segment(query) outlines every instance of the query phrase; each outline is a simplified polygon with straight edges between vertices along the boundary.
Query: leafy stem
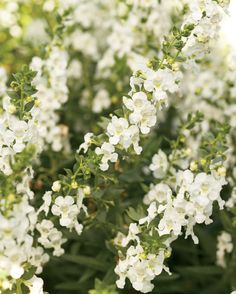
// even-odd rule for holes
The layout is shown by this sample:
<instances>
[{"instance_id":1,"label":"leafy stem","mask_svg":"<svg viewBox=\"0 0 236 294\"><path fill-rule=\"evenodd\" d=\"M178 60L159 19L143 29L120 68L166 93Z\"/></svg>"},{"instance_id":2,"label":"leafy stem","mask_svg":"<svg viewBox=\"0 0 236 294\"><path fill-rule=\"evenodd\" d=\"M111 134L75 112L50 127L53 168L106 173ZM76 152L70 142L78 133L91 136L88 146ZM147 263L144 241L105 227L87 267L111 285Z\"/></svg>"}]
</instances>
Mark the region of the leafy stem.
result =
<instances>
[{"instance_id":1,"label":"leafy stem","mask_svg":"<svg viewBox=\"0 0 236 294\"><path fill-rule=\"evenodd\" d=\"M21 278L20 280L19 278L16 282L16 294L23 294L21 286L22 282Z\"/></svg>"}]
</instances>

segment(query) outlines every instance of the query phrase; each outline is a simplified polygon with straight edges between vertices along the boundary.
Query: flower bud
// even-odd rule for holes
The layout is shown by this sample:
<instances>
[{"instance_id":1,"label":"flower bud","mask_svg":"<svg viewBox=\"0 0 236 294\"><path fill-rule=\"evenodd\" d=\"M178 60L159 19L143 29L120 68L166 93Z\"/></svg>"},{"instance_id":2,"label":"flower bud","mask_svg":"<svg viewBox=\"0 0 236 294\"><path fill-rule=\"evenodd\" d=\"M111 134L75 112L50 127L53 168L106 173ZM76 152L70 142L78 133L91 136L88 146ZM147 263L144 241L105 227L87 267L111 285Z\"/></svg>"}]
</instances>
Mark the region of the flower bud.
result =
<instances>
[{"instance_id":1,"label":"flower bud","mask_svg":"<svg viewBox=\"0 0 236 294\"><path fill-rule=\"evenodd\" d=\"M72 181L71 185L72 189L77 189L78 187L78 185L76 181Z\"/></svg>"},{"instance_id":2,"label":"flower bud","mask_svg":"<svg viewBox=\"0 0 236 294\"><path fill-rule=\"evenodd\" d=\"M61 188L61 184L60 181L55 181L54 183L53 181L52 190L55 192L59 192Z\"/></svg>"},{"instance_id":3,"label":"flower bud","mask_svg":"<svg viewBox=\"0 0 236 294\"><path fill-rule=\"evenodd\" d=\"M91 194L91 190L89 186L85 186L83 189L84 193L86 196Z\"/></svg>"},{"instance_id":4,"label":"flower bud","mask_svg":"<svg viewBox=\"0 0 236 294\"><path fill-rule=\"evenodd\" d=\"M8 112L11 114L14 114L16 111L16 107L12 104L10 104L8 108Z\"/></svg>"},{"instance_id":5,"label":"flower bud","mask_svg":"<svg viewBox=\"0 0 236 294\"><path fill-rule=\"evenodd\" d=\"M193 160L190 164L190 170L192 171L196 171L198 167L197 163L194 161Z\"/></svg>"}]
</instances>

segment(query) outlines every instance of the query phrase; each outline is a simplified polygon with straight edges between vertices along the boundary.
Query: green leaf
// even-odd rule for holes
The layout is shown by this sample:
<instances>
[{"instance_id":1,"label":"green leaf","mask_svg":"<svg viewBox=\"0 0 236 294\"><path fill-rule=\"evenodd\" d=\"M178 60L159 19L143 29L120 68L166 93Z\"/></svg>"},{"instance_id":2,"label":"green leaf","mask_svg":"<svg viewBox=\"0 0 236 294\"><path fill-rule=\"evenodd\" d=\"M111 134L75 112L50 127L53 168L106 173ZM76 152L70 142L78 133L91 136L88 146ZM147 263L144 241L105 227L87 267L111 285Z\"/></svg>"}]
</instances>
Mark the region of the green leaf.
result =
<instances>
[{"instance_id":1,"label":"green leaf","mask_svg":"<svg viewBox=\"0 0 236 294\"><path fill-rule=\"evenodd\" d=\"M234 233L234 228L232 222L230 218L225 211L220 211L220 217L223 225L226 231L227 231L232 234Z\"/></svg>"},{"instance_id":2,"label":"green leaf","mask_svg":"<svg viewBox=\"0 0 236 294\"><path fill-rule=\"evenodd\" d=\"M146 216L146 215L142 206L138 206L137 209L135 209L132 207L131 207L127 209L127 213L130 219L135 220L133 221L137 221Z\"/></svg>"},{"instance_id":3,"label":"green leaf","mask_svg":"<svg viewBox=\"0 0 236 294\"><path fill-rule=\"evenodd\" d=\"M34 101L30 101L32 102L28 102L25 106L25 111L29 112L33 107L34 105Z\"/></svg>"},{"instance_id":4,"label":"green leaf","mask_svg":"<svg viewBox=\"0 0 236 294\"><path fill-rule=\"evenodd\" d=\"M27 280L31 279L34 275L36 271L37 268L35 267L31 267L28 271L27 270L21 278L25 280Z\"/></svg>"},{"instance_id":5,"label":"green leaf","mask_svg":"<svg viewBox=\"0 0 236 294\"><path fill-rule=\"evenodd\" d=\"M9 90L10 91L7 91L8 96L14 100L16 100L20 99L20 96L17 92Z\"/></svg>"}]
</instances>

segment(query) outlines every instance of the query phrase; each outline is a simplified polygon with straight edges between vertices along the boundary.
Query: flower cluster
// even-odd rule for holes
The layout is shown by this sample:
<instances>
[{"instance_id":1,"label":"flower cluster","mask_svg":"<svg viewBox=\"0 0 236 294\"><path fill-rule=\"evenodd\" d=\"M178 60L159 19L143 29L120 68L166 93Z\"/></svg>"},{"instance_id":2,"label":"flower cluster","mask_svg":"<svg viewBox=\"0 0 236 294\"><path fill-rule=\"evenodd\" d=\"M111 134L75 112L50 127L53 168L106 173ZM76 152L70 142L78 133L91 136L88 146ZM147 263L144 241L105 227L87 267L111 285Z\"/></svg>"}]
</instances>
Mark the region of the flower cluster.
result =
<instances>
[{"instance_id":1,"label":"flower cluster","mask_svg":"<svg viewBox=\"0 0 236 294\"><path fill-rule=\"evenodd\" d=\"M109 143L118 147L118 148L127 150L132 144L137 155L143 150L139 144L141 135L147 135L156 123L157 119L157 110L162 109L163 105L168 106L168 95L175 93L179 90L179 83L183 76L182 72L178 68L176 60L182 50L185 56L189 55L185 51L185 47L190 39L193 41L198 38L196 31L197 29L201 30L202 22L214 20L214 34L204 41L204 44L215 38L220 20L223 12L221 8L215 3L209 3L209 1L204 1L204 5L200 6L201 10L196 21L191 21L195 19L195 11L190 10L185 17L182 30L177 30L173 31L172 39L167 41L162 50L164 55L162 59L157 61L157 70L152 62L145 64L141 64L130 80L131 90L128 97L123 97L124 111L123 116L120 117L114 116L111 120L107 127L107 135L109 139ZM116 155L114 147L106 148L106 152L102 159L101 170L107 170L109 166L108 161L114 162ZM169 49L172 43L177 52L173 58L171 55ZM98 154L104 154L98 148ZM192 47L197 46L199 51L199 46L194 43ZM193 60L200 59L194 55ZM200 52L204 52L205 48L201 48ZM204 13L209 10L211 13ZM217 18L215 16L217 10ZM107 152L110 152L108 156Z\"/></svg>"},{"instance_id":2,"label":"flower cluster","mask_svg":"<svg viewBox=\"0 0 236 294\"><path fill-rule=\"evenodd\" d=\"M231 253L233 249L233 247L232 238L230 234L224 231L218 236L217 241L217 250L216 254L217 258L217 263L219 266L226 267L225 254L226 253Z\"/></svg>"},{"instance_id":3,"label":"flower cluster","mask_svg":"<svg viewBox=\"0 0 236 294\"><path fill-rule=\"evenodd\" d=\"M67 76L66 67L67 69L67 53L63 50L56 46L53 46L49 51L49 56L44 60L38 57L34 57L31 64L31 68L38 72L34 82L38 90L39 102L40 115L37 117L39 126L38 130L40 136L44 142L51 145L54 151L59 151L67 145L67 138L68 130L67 126L58 124L59 118L57 112L68 99Z\"/></svg>"},{"instance_id":4,"label":"flower cluster","mask_svg":"<svg viewBox=\"0 0 236 294\"><path fill-rule=\"evenodd\" d=\"M169 247L172 241L177 239L185 229L185 237L191 235L194 242L198 244L198 239L193 231L194 225L203 223L209 224L213 221L210 218L213 208L213 203L217 200L222 210L224 202L221 198L220 194L222 187L226 182L224 177L219 177L215 178L214 174L199 173L195 175L189 170L177 172L175 185L173 190L168 184L162 182L155 185L152 184L149 192L144 196L144 203L149 206L147 210L148 214L147 216L139 220L139 225L148 227L153 221L158 219L158 224L155 230L159 236L168 236L164 242L165 246ZM165 269L164 262L165 258L164 249L160 248L157 255L153 254L149 255L143 249L141 245L134 249L132 244L126 251L125 259L121 258L117 266L115 271L119 276L117 283L118 287L123 288L125 284L125 279L128 278L135 289L144 293L149 292L154 288L151 282L155 277L161 273L163 268ZM143 277L135 279L134 271L140 272L140 263L149 263L149 256L158 261L159 267L154 267L154 269L161 268L156 272L143 272ZM129 228L129 233L127 237L122 240L121 246L126 247L131 240L135 240L139 246L141 241L138 235L141 231L133 222ZM143 270L151 267L147 265L143 265ZM138 262L135 262L136 258Z\"/></svg>"},{"instance_id":5,"label":"flower cluster","mask_svg":"<svg viewBox=\"0 0 236 294\"><path fill-rule=\"evenodd\" d=\"M120 277L118 281L117 280L117 285L119 288L123 288L125 284L125 279L128 278L132 284L134 289L143 293L151 292L155 286L149 282L154 279L154 277L160 274L165 266L163 264L165 257L164 250L160 251L158 255L150 253L146 255L141 245L134 246L130 246L126 254L126 258L119 262L118 266L116 267L115 271Z\"/></svg>"}]
</instances>

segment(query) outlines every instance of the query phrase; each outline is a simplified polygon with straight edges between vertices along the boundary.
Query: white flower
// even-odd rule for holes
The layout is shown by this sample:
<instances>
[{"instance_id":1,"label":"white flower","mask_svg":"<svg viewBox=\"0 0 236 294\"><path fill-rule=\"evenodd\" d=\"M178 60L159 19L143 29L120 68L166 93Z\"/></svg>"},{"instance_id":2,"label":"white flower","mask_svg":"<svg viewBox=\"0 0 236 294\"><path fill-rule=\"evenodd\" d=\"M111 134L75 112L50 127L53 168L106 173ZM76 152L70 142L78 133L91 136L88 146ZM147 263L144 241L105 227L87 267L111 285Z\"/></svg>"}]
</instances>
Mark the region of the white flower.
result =
<instances>
[{"instance_id":1,"label":"white flower","mask_svg":"<svg viewBox=\"0 0 236 294\"><path fill-rule=\"evenodd\" d=\"M127 120L123 118L119 118L113 115L112 120L108 125L107 127L107 131L109 138L109 142L114 145L118 144L119 143L126 151L132 144L134 149L134 150L137 154L141 154L142 149L139 145L139 139L140 141L139 133L139 129L137 126L133 125L129 126L129 124Z\"/></svg>"},{"instance_id":2,"label":"white flower","mask_svg":"<svg viewBox=\"0 0 236 294\"><path fill-rule=\"evenodd\" d=\"M59 192L61 188L61 184L60 181L55 181L54 183L53 181L52 190L52 191L57 192Z\"/></svg>"},{"instance_id":3,"label":"white flower","mask_svg":"<svg viewBox=\"0 0 236 294\"><path fill-rule=\"evenodd\" d=\"M164 203L169 203L171 200L172 192L169 186L165 184L161 183L156 185L151 185L151 187L150 191L146 194L144 198L144 202L145 204L149 204L154 201L155 201L161 204Z\"/></svg>"},{"instance_id":4,"label":"white flower","mask_svg":"<svg viewBox=\"0 0 236 294\"><path fill-rule=\"evenodd\" d=\"M76 204L74 204L74 200L73 197L69 196L63 197L64 196L59 196L55 199L55 203L52 207L51 210L54 215L59 216L60 216L60 225L63 226L70 228L72 227L74 222L76 218L78 213L78 209Z\"/></svg>"},{"instance_id":5,"label":"white flower","mask_svg":"<svg viewBox=\"0 0 236 294\"><path fill-rule=\"evenodd\" d=\"M221 182L216 180L212 175L208 175L205 173L199 173L195 178L194 182L191 188L191 193L196 196L207 198L212 201L217 200L220 195L220 192L222 188L222 186Z\"/></svg>"},{"instance_id":6,"label":"white flower","mask_svg":"<svg viewBox=\"0 0 236 294\"><path fill-rule=\"evenodd\" d=\"M42 279L35 276L34 276L29 280L27 281L27 285L30 291L29 294L43 294L43 284L44 284Z\"/></svg>"},{"instance_id":7,"label":"white flower","mask_svg":"<svg viewBox=\"0 0 236 294\"><path fill-rule=\"evenodd\" d=\"M148 214L148 216L143 218L139 220L139 224L144 224L146 222L148 223L146 224L150 224L151 221L154 220L158 213L157 207L155 202L152 202L148 208L147 210Z\"/></svg>"},{"instance_id":8,"label":"white flower","mask_svg":"<svg viewBox=\"0 0 236 294\"><path fill-rule=\"evenodd\" d=\"M103 110L109 108L111 104L111 100L109 94L105 89L100 89L102 90L99 90L94 98L92 106L92 111L96 113L100 113Z\"/></svg>"},{"instance_id":9,"label":"white flower","mask_svg":"<svg viewBox=\"0 0 236 294\"><path fill-rule=\"evenodd\" d=\"M39 239L38 240L41 244L45 246L48 242L48 237L50 232L53 228L54 226L52 221L48 220L42 220L42 222L37 224L36 227L38 231L39 231L41 235Z\"/></svg>"},{"instance_id":10,"label":"white flower","mask_svg":"<svg viewBox=\"0 0 236 294\"><path fill-rule=\"evenodd\" d=\"M17 279L18 279L23 275L24 271L23 267L16 264L17 265L14 265L11 267L10 274L12 278Z\"/></svg>"},{"instance_id":11,"label":"white flower","mask_svg":"<svg viewBox=\"0 0 236 294\"><path fill-rule=\"evenodd\" d=\"M158 153L154 155L152 159L152 163L149 167L152 172L153 172L153 176L158 179L164 178L165 175L168 168L168 160L166 155L160 148L158 152Z\"/></svg>"},{"instance_id":12,"label":"white flower","mask_svg":"<svg viewBox=\"0 0 236 294\"><path fill-rule=\"evenodd\" d=\"M158 227L158 231L159 235L171 234L171 233L175 236L179 236L181 233L182 226L186 224L187 222L186 218L185 220L185 215L184 211L182 212L178 212L178 210L170 203L171 204L167 204L166 208L165 208L163 216L160 221Z\"/></svg>"},{"instance_id":13,"label":"white flower","mask_svg":"<svg viewBox=\"0 0 236 294\"><path fill-rule=\"evenodd\" d=\"M129 226L129 232L127 237L122 240L122 246L125 247L126 247L129 242L133 240L138 240L138 237L136 235L140 233L140 231L137 224L135 223L131 223Z\"/></svg>"},{"instance_id":14,"label":"white flower","mask_svg":"<svg viewBox=\"0 0 236 294\"><path fill-rule=\"evenodd\" d=\"M80 78L82 74L82 66L80 62L78 60L74 59L73 59L69 65L67 72L68 76L68 77L76 79Z\"/></svg>"},{"instance_id":15,"label":"white flower","mask_svg":"<svg viewBox=\"0 0 236 294\"><path fill-rule=\"evenodd\" d=\"M160 69L156 71L149 69L146 73L146 78L144 82L144 87L146 91L150 92L154 92L154 98L155 96L155 91L167 91L171 93L173 93L177 91L179 87L177 83L178 83L182 76L183 75L179 72L174 72L171 70L167 68L163 69Z\"/></svg>"},{"instance_id":16,"label":"white flower","mask_svg":"<svg viewBox=\"0 0 236 294\"><path fill-rule=\"evenodd\" d=\"M156 123L156 109L152 104L147 98L147 95L143 92L138 92L133 95L131 99L124 97L123 96L123 101L125 105L131 112L129 116L129 119L130 123L139 126L141 133L146 134L150 133L150 128L154 126Z\"/></svg>"},{"instance_id":17,"label":"white flower","mask_svg":"<svg viewBox=\"0 0 236 294\"><path fill-rule=\"evenodd\" d=\"M91 140L94 135L94 134L90 132L88 133L84 136L84 143L82 143L77 151L79 154L82 149L83 149L85 154L87 152L89 147L91 144L92 140Z\"/></svg>"},{"instance_id":18,"label":"white flower","mask_svg":"<svg viewBox=\"0 0 236 294\"><path fill-rule=\"evenodd\" d=\"M232 238L230 234L224 231L222 231L220 235L217 238L217 249L216 256L217 260L216 262L219 266L224 267L226 267L225 253L231 253L233 249L233 245Z\"/></svg>"},{"instance_id":19,"label":"white flower","mask_svg":"<svg viewBox=\"0 0 236 294\"><path fill-rule=\"evenodd\" d=\"M168 96L166 92L161 90L156 90L153 94L153 96L154 100L159 107L157 107L161 110L163 108L163 104L166 108L168 105Z\"/></svg>"},{"instance_id":20,"label":"white flower","mask_svg":"<svg viewBox=\"0 0 236 294\"><path fill-rule=\"evenodd\" d=\"M51 204L52 193L51 191L47 191L43 196L43 200L44 202L43 204L39 209L37 213L41 213L39 212L44 211L45 213L45 215L47 215L49 211L49 208Z\"/></svg>"},{"instance_id":21,"label":"white flower","mask_svg":"<svg viewBox=\"0 0 236 294\"><path fill-rule=\"evenodd\" d=\"M62 233L55 228L53 223L49 220L45 220L45 218L42 222L37 224L36 227L37 229L40 233L40 237L38 238L38 242L44 246L42 247L49 248L53 248L53 255L58 256L62 255L64 253L64 249L61 248L62 244L65 243L66 239L64 238L63 237Z\"/></svg>"},{"instance_id":22,"label":"white flower","mask_svg":"<svg viewBox=\"0 0 236 294\"><path fill-rule=\"evenodd\" d=\"M234 187L231 194L230 198L227 200L226 205L227 208L233 208L236 203L236 187Z\"/></svg>"},{"instance_id":23,"label":"white flower","mask_svg":"<svg viewBox=\"0 0 236 294\"><path fill-rule=\"evenodd\" d=\"M157 118L156 117L156 110L154 106L149 101L146 103L146 107L140 111L135 111L129 115L129 119L132 124L134 124L138 125L142 134L148 134L150 131L151 127L153 127L156 123Z\"/></svg>"},{"instance_id":24,"label":"white flower","mask_svg":"<svg viewBox=\"0 0 236 294\"><path fill-rule=\"evenodd\" d=\"M76 221L74 224L74 228L78 235L80 235L81 234L83 229L83 225Z\"/></svg>"},{"instance_id":25,"label":"white flower","mask_svg":"<svg viewBox=\"0 0 236 294\"><path fill-rule=\"evenodd\" d=\"M30 264L31 264L37 268L36 273L36 274L40 274L42 271L42 266L49 261L49 255L45 253L43 248L38 246L39 247L34 248L34 246L31 250L30 255Z\"/></svg>"},{"instance_id":26,"label":"white flower","mask_svg":"<svg viewBox=\"0 0 236 294\"><path fill-rule=\"evenodd\" d=\"M66 241L65 237L64 239L62 233L55 228L51 230L48 236L49 243L47 247L45 245L45 248L52 248L54 249L53 254L55 256L59 256L63 254L64 254L64 250L65 249L61 248L62 244L66 242Z\"/></svg>"},{"instance_id":27,"label":"white flower","mask_svg":"<svg viewBox=\"0 0 236 294\"><path fill-rule=\"evenodd\" d=\"M124 96L123 98L123 102L127 108L128 109L133 112L134 111L140 111L145 108L148 101L147 99L147 95L143 92L136 92L132 97L132 99L128 98Z\"/></svg>"},{"instance_id":28,"label":"white flower","mask_svg":"<svg viewBox=\"0 0 236 294\"><path fill-rule=\"evenodd\" d=\"M0 67L0 96L4 96L2 95L5 94L6 89L7 75L6 71L4 67Z\"/></svg>"},{"instance_id":29,"label":"white flower","mask_svg":"<svg viewBox=\"0 0 236 294\"><path fill-rule=\"evenodd\" d=\"M107 142L104 142L101 147L97 147L95 150L96 154L98 155L102 155L101 163L100 165L100 169L104 171L108 169L109 168L108 161L115 162L116 162L118 158L118 154L116 152L115 154L115 149L113 145Z\"/></svg>"},{"instance_id":30,"label":"white flower","mask_svg":"<svg viewBox=\"0 0 236 294\"><path fill-rule=\"evenodd\" d=\"M134 289L143 293L147 293L153 290L154 286L151 282L155 277L155 276L160 274L165 268L163 264L165 256L164 255L164 251L160 250L157 254L148 254L146 255L143 249L140 245L135 246L131 245L128 249L124 260L119 260L118 264L115 269L115 273L120 276L116 283L118 288L124 288L126 278L129 279Z\"/></svg>"},{"instance_id":31,"label":"white flower","mask_svg":"<svg viewBox=\"0 0 236 294\"><path fill-rule=\"evenodd\" d=\"M109 136L109 142L114 145L118 144L122 139L123 136L124 138L125 133L127 130L129 126L129 125L128 121L124 118L118 118L117 116L113 116L111 121L108 125L107 127L107 131Z\"/></svg>"}]
</instances>

